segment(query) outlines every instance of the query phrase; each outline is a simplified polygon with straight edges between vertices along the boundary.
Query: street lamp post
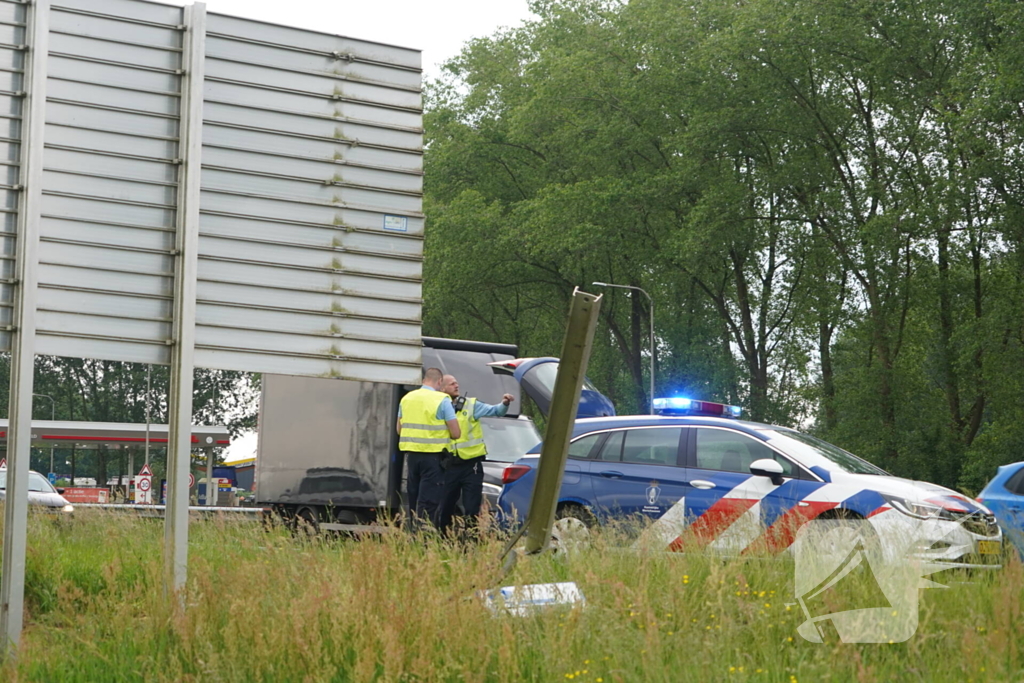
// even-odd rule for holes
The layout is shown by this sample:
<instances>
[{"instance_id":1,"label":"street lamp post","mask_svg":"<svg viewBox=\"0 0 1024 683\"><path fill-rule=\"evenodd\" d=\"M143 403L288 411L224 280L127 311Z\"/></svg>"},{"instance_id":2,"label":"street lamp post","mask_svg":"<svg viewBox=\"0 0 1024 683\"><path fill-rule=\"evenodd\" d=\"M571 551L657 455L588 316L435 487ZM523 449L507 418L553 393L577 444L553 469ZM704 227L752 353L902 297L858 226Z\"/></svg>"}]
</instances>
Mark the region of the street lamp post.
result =
<instances>
[{"instance_id":1,"label":"street lamp post","mask_svg":"<svg viewBox=\"0 0 1024 683\"><path fill-rule=\"evenodd\" d=\"M55 421L55 401L50 395L36 394L34 392L33 397L40 397L49 399L51 402L51 422ZM51 444L50 452L51 450L50 467L49 472L54 473L54 454L55 446Z\"/></svg>"},{"instance_id":2,"label":"street lamp post","mask_svg":"<svg viewBox=\"0 0 1024 683\"><path fill-rule=\"evenodd\" d=\"M597 286L633 290L640 292L648 298L650 314L650 337L649 341L650 347L650 393L649 398L650 410L650 414L654 415L655 381L655 345L654 318L653 299L650 294L640 287L607 283L603 282L593 282L592 285Z\"/></svg>"}]
</instances>

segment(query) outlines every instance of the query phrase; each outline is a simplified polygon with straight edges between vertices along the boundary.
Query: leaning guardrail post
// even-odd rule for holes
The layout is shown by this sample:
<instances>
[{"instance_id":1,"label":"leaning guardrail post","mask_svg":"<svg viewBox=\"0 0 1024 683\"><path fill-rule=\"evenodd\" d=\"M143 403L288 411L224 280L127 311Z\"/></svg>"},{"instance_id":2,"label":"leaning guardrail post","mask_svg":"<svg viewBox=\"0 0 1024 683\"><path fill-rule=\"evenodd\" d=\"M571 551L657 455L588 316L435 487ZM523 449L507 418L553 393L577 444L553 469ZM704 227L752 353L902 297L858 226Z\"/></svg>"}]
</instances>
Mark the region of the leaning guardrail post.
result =
<instances>
[{"instance_id":1,"label":"leaning guardrail post","mask_svg":"<svg viewBox=\"0 0 1024 683\"><path fill-rule=\"evenodd\" d=\"M575 288L573 295L568 324L564 340L535 483L527 520L525 552L529 555L543 551L549 545L557 503L584 378L592 346L601 298Z\"/></svg>"}]
</instances>

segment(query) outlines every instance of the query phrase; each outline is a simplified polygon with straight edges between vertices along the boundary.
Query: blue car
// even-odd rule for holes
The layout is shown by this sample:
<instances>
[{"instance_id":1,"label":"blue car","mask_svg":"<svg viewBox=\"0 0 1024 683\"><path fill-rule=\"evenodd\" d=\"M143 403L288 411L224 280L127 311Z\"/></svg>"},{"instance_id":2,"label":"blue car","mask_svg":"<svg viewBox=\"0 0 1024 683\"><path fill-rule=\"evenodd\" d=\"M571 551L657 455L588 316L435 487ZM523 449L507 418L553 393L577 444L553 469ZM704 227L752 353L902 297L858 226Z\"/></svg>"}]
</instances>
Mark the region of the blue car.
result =
<instances>
[{"instance_id":1,"label":"blue car","mask_svg":"<svg viewBox=\"0 0 1024 683\"><path fill-rule=\"evenodd\" d=\"M978 502L982 503L990 509L996 517L1006 536L1023 556L1024 554L1024 461L999 467L996 476L991 480L977 497Z\"/></svg>"},{"instance_id":2,"label":"blue car","mask_svg":"<svg viewBox=\"0 0 1024 683\"><path fill-rule=\"evenodd\" d=\"M933 484L898 478L842 449L792 429L740 420L737 407L682 398L656 399L658 415L602 417L576 420L558 502L555 543L612 520L638 521L645 540L671 551L703 549L731 556L753 551L782 552L791 546L801 526L815 519L865 519L877 533L915 539L931 560L956 566L996 567L1001 563L1002 535L993 515L982 505L957 492ZM540 445L506 468L498 504L504 519L513 525L524 523L535 483Z\"/></svg>"}]
</instances>

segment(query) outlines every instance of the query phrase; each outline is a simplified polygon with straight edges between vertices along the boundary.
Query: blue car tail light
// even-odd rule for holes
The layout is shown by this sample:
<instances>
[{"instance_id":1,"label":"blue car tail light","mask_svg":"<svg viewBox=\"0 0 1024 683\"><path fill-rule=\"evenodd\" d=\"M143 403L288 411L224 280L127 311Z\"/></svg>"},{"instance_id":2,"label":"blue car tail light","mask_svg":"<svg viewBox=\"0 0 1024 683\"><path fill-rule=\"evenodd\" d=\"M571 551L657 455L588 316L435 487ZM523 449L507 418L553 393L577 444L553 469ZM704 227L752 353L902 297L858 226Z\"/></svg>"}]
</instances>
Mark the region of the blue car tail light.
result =
<instances>
[{"instance_id":1,"label":"blue car tail light","mask_svg":"<svg viewBox=\"0 0 1024 683\"><path fill-rule=\"evenodd\" d=\"M519 479L531 470L530 466L514 464L508 466L503 470L502 477L502 484L509 484Z\"/></svg>"}]
</instances>

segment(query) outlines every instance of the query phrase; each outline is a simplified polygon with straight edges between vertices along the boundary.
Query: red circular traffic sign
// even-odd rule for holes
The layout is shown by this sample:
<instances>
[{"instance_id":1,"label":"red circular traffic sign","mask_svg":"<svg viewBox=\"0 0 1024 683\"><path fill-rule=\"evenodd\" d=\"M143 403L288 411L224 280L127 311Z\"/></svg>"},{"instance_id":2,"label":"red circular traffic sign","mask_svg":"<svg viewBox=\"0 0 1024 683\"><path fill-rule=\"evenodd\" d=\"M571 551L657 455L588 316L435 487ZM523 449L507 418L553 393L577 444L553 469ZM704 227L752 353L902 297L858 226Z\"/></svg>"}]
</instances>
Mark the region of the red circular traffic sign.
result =
<instances>
[{"instance_id":1,"label":"red circular traffic sign","mask_svg":"<svg viewBox=\"0 0 1024 683\"><path fill-rule=\"evenodd\" d=\"M194 474L190 472L189 474L189 478L188 487L190 488L194 487L195 483L195 479Z\"/></svg>"},{"instance_id":2,"label":"red circular traffic sign","mask_svg":"<svg viewBox=\"0 0 1024 683\"><path fill-rule=\"evenodd\" d=\"M144 492L149 491L151 487L151 481L149 477L145 477L140 479L138 486L139 490Z\"/></svg>"}]
</instances>

